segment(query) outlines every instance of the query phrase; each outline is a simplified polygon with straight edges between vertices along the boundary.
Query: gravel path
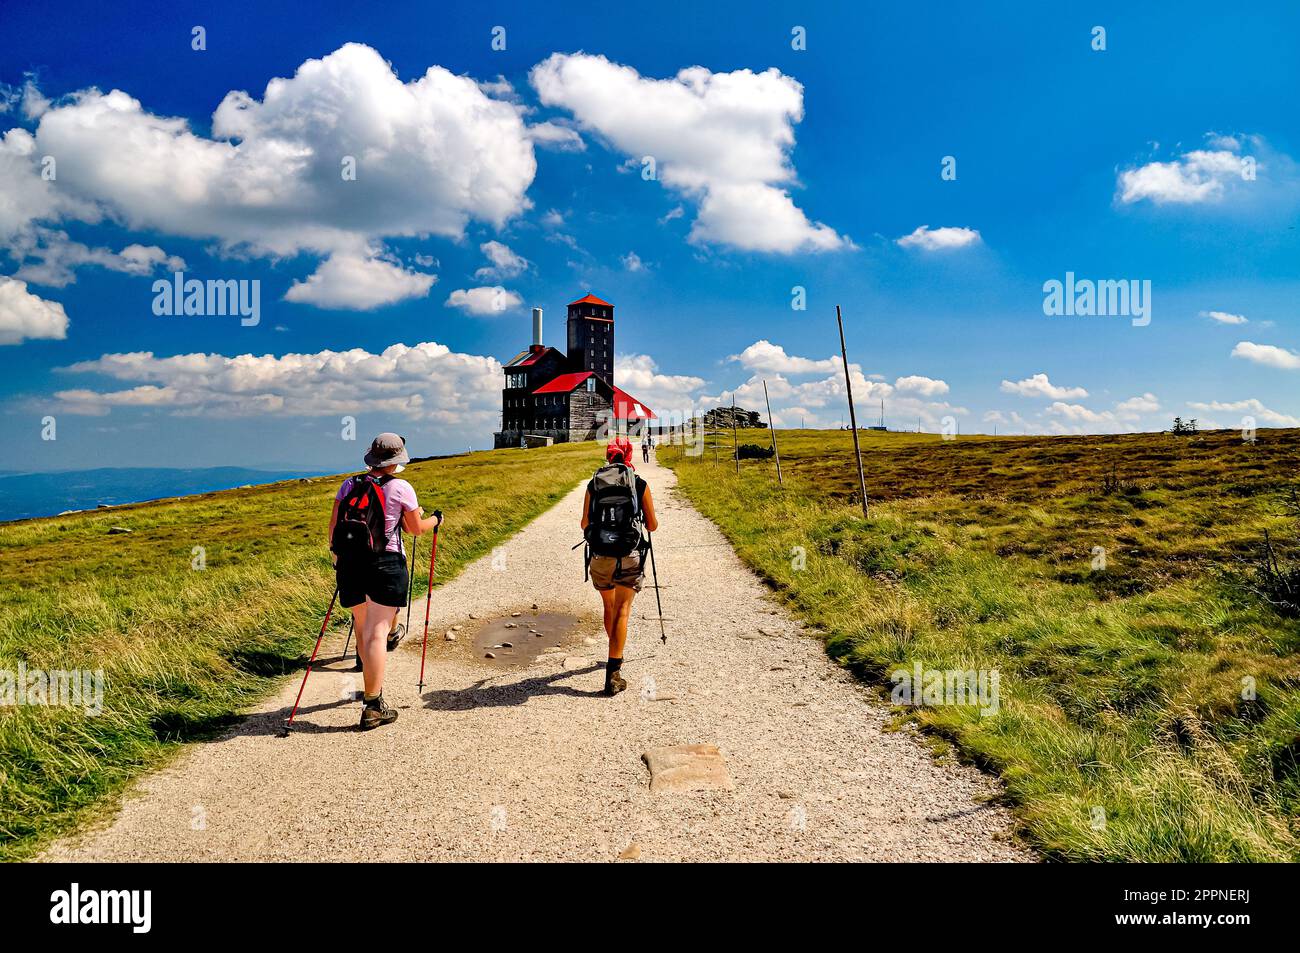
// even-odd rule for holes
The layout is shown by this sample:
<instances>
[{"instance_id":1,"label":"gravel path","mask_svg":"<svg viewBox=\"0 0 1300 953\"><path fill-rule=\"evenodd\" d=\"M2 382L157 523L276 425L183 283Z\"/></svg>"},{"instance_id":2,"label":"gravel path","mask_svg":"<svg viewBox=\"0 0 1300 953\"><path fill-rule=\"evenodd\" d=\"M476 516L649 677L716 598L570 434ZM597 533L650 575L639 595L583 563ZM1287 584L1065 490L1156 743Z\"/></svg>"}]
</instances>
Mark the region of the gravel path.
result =
<instances>
[{"instance_id":1,"label":"gravel path","mask_svg":"<svg viewBox=\"0 0 1300 953\"><path fill-rule=\"evenodd\" d=\"M307 687L293 738L276 737L299 685L296 677L229 734L192 747L170 767L139 782L108 825L52 846L46 860L403 860L615 860L622 854L646 860L856 860L1009 861L1034 859L1010 837L1010 815L988 803L996 784L972 768L937 763L910 731L887 732L885 706L829 661L820 643L780 610L712 524L672 491L674 473L652 464L638 467L655 491L662 527L655 540L670 641L660 644L652 589L637 597L624 670L630 689L614 699L602 698L604 648L597 595L584 583L577 551L580 487L503 546L434 593L425 694L419 697L420 629L389 657L386 696L402 713L394 726L358 732L360 677L338 658L345 629L329 637ZM574 613L581 619L567 645L521 667L493 667L472 646L477 625L535 604L545 611ZM735 790L651 794L642 753L658 745L717 744L726 760ZM442 638L451 625L463 626L455 643Z\"/></svg>"}]
</instances>

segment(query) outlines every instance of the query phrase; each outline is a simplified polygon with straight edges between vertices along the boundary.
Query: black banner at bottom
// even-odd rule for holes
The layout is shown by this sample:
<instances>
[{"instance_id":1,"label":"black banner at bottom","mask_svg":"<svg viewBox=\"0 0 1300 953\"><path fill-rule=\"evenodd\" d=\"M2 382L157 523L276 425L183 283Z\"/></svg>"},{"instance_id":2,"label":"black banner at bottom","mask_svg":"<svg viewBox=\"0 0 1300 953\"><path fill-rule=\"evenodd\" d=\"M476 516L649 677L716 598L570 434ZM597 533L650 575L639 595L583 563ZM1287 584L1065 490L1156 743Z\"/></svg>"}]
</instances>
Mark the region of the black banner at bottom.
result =
<instances>
[{"instance_id":1,"label":"black banner at bottom","mask_svg":"<svg viewBox=\"0 0 1300 953\"><path fill-rule=\"evenodd\" d=\"M868 869L839 865L728 865L726 872L624 862L616 872L590 865L557 866L544 874L529 865L511 869L488 865L215 864L137 865L9 865L0 867L0 895L10 938L44 932L80 940L103 937L126 943L184 939L322 940L374 939L378 924L408 921L416 931L476 922L514 930L548 922L568 908L586 942L615 928L631 942L698 922L724 930L729 940L751 933L772 939L771 930L787 923L804 937L826 931L902 929L901 925L1011 940L1025 930L1024 939L1135 934L1186 939L1197 933L1224 943L1259 927L1278 929L1286 922L1289 868L1243 866L881 865Z\"/></svg>"}]
</instances>

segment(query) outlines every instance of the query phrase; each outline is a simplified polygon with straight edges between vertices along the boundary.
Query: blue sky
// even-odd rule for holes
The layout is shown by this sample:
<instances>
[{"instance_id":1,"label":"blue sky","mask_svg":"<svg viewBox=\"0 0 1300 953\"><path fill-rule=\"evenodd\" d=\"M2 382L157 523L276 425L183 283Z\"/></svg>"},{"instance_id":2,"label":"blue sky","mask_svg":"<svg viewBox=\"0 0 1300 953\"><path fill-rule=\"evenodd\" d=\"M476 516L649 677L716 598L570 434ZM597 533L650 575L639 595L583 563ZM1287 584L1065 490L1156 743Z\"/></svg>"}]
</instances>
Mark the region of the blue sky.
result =
<instances>
[{"instance_id":1,"label":"blue sky","mask_svg":"<svg viewBox=\"0 0 1300 953\"><path fill-rule=\"evenodd\" d=\"M546 309L548 343L563 346L563 304L590 290L616 304L617 382L664 414L717 400L734 390L753 408L767 379L779 423L838 426L844 407L833 306L841 304L865 417L884 399L890 425L938 430L948 416L965 432L1106 432L1163 428L1176 414L1223 427L1299 425L1300 116L1295 107L1300 9L1278 1L1241 11L1215 4L863 4L608 7L574 11L534 4L315 5L310 15L276 2L199 12L91 4L6 4L0 16L0 168L0 470L128 465L350 467L373 431L399 430L421 454L492 445L500 362L529 341L528 307ZM188 278L260 281L260 320L153 314L153 284L182 263ZM1128 316L1045 316L1043 283L1070 273L1082 279L1151 282L1150 324L1135 327ZM358 442L341 440L341 417L357 418ZM57 440L42 440L44 417L56 417ZM339 173L345 155L357 159L355 181ZM804 288L807 310L791 309L793 288ZM193 26L203 26L206 49L192 50ZM656 156L656 178L642 176L644 155ZM941 177L944 156L955 158L956 178Z\"/></svg>"}]
</instances>

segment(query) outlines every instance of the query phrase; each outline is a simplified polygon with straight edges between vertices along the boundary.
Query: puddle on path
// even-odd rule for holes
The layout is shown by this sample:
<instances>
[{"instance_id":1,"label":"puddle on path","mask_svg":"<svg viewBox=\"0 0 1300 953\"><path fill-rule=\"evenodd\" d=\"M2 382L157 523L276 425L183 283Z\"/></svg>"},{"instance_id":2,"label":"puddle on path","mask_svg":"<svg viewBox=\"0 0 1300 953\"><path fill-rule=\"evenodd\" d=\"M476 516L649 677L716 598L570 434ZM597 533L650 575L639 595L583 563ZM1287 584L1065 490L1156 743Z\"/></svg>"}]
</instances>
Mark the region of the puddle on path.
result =
<instances>
[{"instance_id":1,"label":"puddle on path","mask_svg":"<svg viewBox=\"0 0 1300 953\"><path fill-rule=\"evenodd\" d=\"M569 642L580 622L577 616L533 610L523 612L517 616L507 616L487 621L476 634L474 641L476 658L489 665L505 667L532 663L546 648L562 646Z\"/></svg>"}]
</instances>

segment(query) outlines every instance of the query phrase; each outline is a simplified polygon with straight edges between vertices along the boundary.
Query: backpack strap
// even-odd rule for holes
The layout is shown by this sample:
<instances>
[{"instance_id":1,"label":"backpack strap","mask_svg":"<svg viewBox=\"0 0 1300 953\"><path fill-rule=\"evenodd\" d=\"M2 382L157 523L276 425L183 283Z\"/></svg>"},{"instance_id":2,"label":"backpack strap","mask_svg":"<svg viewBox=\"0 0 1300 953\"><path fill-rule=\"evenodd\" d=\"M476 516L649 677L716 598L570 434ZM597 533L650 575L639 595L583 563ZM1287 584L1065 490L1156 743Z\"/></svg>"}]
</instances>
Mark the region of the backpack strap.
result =
<instances>
[{"instance_id":1,"label":"backpack strap","mask_svg":"<svg viewBox=\"0 0 1300 953\"><path fill-rule=\"evenodd\" d=\"M634 471L625 464L621 464L623 476L630 478L630 489L633 500L633 519L634 521L640 518L640 504L639 495L636 491L636 482L637 478Z\"/></svg>"},{"instance_id":2,"label":"backpack strap","mask_svg":"<svg viewBox=\"0 0 1300 953\"><path fill-rule=\"evenodd\" d=\"M376 477L372 473L368 473L363 476L373 485L380 502L380 508L384 516L386 527L386 496L383 487L394 478L392 474L387 474ZM405 553L401 541L401 519L399 515L394 532L398 533L399 550ZM388 533L386 529L383 533L385 548L386 549L392 534Z\"/></svg>"}]
</instances>

